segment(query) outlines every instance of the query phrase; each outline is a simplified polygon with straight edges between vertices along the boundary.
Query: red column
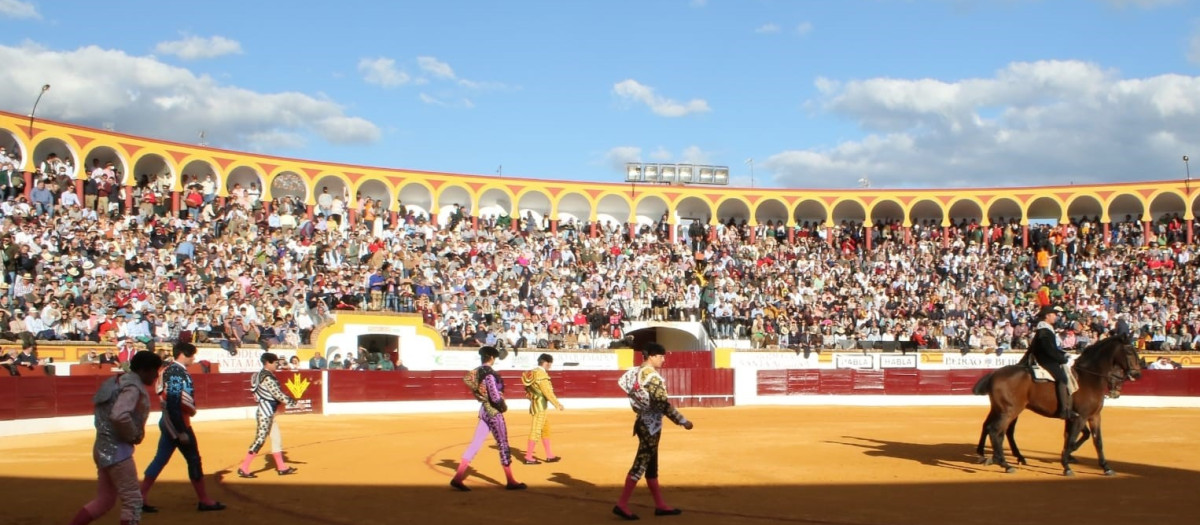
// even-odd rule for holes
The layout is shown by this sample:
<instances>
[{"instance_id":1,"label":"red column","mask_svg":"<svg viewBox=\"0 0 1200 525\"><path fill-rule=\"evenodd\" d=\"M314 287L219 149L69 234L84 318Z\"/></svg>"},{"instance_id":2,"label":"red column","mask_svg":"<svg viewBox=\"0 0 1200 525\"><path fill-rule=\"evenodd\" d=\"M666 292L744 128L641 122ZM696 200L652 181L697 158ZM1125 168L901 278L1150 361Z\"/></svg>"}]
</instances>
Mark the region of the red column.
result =
<instances>
[{"instance_id":1,"label":"red column","mask_svg":"<svg viewBox=\"0 0 1200 525\"><path fill-rule=\"evenodd\" d=\"M668 242L672 244L676 242L677 233L675 224L668 223Z\"/></svg>"},{"instance_id":2,"label":"red column","mask_svg":"<svg viewBox=\"0 0 1200 525\"><path fill-rule=\"evenodd\" d=\"M793 244L795 239L794 236L795 235L793 226L788 226L787 229L787 236L789 244Z\"/></svg>"},{"instance_id":3,"label":"red column","mask_svg":"<svg viewBox=\"0 0 1200 525\"><path fill-rule=\"evenodd\" d=\"M1029 229L1027 224L1022 225L1022 248L1028 248L1029 244Z\"/></svg>"},{"instance_id":4,"label":"red column","mask_svg":"<svg viewBox=\"0 0 1200 525\"><path fill-rule=\"evenodd\" d=\"M513 232L515 232L519 231L520 225L520 220L519 215L516 217L514 217L510 224L510 227Z\"/></svg>"},{"instance_id":5,"label":"red column","mask_svg":"<svg viewBox=\"0 0 1200 525\"><path fill-rule=\"evenodd\" d=\"M179 191L171 191L171 208L173 216L178 217L180 207L179 200Z\"/></svg>"},{"instance_id":6,"label":"red column","mask_svg":"<svg viewBox=\"0 0 1200 525\"><path fill-rule=\"evenodd\" d=\"M757 226L748 226L749 230L749 243L753 244L756 240L756 234Z\"/></svg>"},{"instance_id":7,"label":"red column","mask_svg":"<svg viewBox=\"0 0 1200 525\"><path fill-rule=\"evenodd\" d=\"M226 201L226 197L222 196L218 196L216 199L217 206L220 208L224 208ZM311 210L311 205L310 208Z\"/></svg>"},{"instance_id":8,"label":"red column","mask_svg":"<svg viewBox=\"0 0 1200 525\"><path fill-rule=\"evenodd\" d=\"M314 216L314 206L312 205L306 205L306 217L308 220L312 220Z\"/></svg>"},{"instance_id":9,"label":"red column","mask_svg":"<svg viewBox=\"0 0 1200 525\"><path fill-rule=\"evenodd\" d=\"M941 240L942 248L946 250L949 246L950 227L942 227L941 232Z\"/></svg>"},{"instance_id":10,"label":"red column","mask_svg":"<svg viewBox=\"0 0 1200 525\"><path fill-rule=\"evenodd\" d=\"M439 226L438 225L438 216L436 213L430 212L430 215L429 220L431 225L435 227Z\"/></svg>"},{"instance_id":11,"label":"red column","mask_svg":"<svg viewBox=\"0 0 1200 525\"><path fill-rule=\"evenodd\" d=\"M24 191L24 196L28 201L31 197L31 192L34 185L33 180L34 182L33 172L24 172L21 174L24 178L25 182Z\"/></svg>"},{"instance_id":12,"label":"red column","mask_svg":"<svg viewBox=\"0 0 1200 525\"><path fill-rule=\"evenodd\" d=\"M125 212L127 215L132 213L134 207L133 198L133 186L125 186L125 191L126 195L125 202Z\"/></svg>"},{"instance_id":13,"label":"red column","mask_svg":"<svg viewBox=\"0 0 1200 525\"><path fill-rule=\"evenodd\" d=\"M911 226L908 227L902 227L904 234L904 243L907 247L907 245L911 244L912 236L912 230Z\"/></svg>"},{"instance_id":14,"label":"red column","mask_svg":"<svg viewBox=\"0 0 1200 525\"><path fill-rule=\"evenodd\" d=\"M84 179L75 179L75 189L77 197L81 203L80 205L82 208L84 201Z\"/></svg>"},{"instance_id":15,"label":"red column","mask_svg":"<svg viewBox=\"0 0 1200 525\"><path fill-rule=\"evenodd\" d=\"M1186 223L1187 223L1186 238L1186 243L1190 245L1193 240L1193 220L1187 220Z\"/></svg>"},{"instance_id":16,"label":"red column","mask_svg":"<svg viewBox=\"0 0 1200 525\"><path fill-rule=\"evenodd\" d=\"M352 209L348 209L346 212L346 216L349 224L352 228L356 226L356 210Z\"/></svg>"},{"instance_id":17,"label":"red column","mask_svg":"<svg viewBox=\"0 0 1200 525\"><path fill-rule=\"evenodd\" d=\"M835 246L835 240L833 234L833 228L828 226L826 227L827 243L830 247Z\"/></svg>"},{"instance_id":18,"label":"red column","mask_svg":"<svg viewBox=\"0 0 1200 525\"><path fill-rule=\"evenodd\" d=\"M478 231L478 217L476 216L472 216L471 220L472 224L472 231Z\"/></svg>"},{"instance_id":19,"label":"red column","mask_svg":"<svg viewBox=\"0 0 1200 525\"><path fill-rule=\"evenodd\" d=\"M263 203L263 209L265 213L270 214L271 212L272 205L273 201L262 201Z\"/></svg>"},{"instance_id":20,"label":"red column","mask_svg":"<svg viewBox=\"0 0 1200 525\"><path fill-rule=\"evenodd\" d=\"M636 222L632 222L628 224L628 239L631 241L635 240L637 235L638 224Z\"/></svg>"},{"instance_id":21,"label":"red column","mask_svg":"<svg viewBox=\"0 0 1200 525\"><path fill-rule=\"evenodd\" d=\"M1150 225L1150 221L1146 220L1143 220L1143 247L1149 244Z\"/></svg>"},{"instance_id":22,"label":"red column","mask_svg":"<svg viewBox=\"0 0 1200 525\"><path fill-rule=\"evenodd\" d=\"M597 236L597 227L595 222L591 222L589 226L589 237L592 238L596 238Z\"/></svg>"},{"instance_id":23,"label":"red column","mask_svg":"<svg viewBox=\"0 0 1200 525\"><path fill-rule=\"evenodd\" d=\"M552 234L556 234L557 232L558 220L554 219L556 220L550 220L550 229Z\"/></svg>"},{"instance_id":24,"label":"red column","mask_svg":"<svg viewBox=\"0 0 1200 525\"><path fill-rule=\"evenodd\" d=\"M1111 239L1110 236L1110 222L1105 222L1102 226L1103 238L1103 242L1106 247L1110 246ZM1190 221L1189 223L1189 233L1190 231ZM1190 241L1190 235L1189 237L1189 243Z\"/></svg>"},{"instance_id":25,"label":"red column","mask_svg":"<svg viewBox=\"0 0 1200 525\"><path fill-rule=\"evenodd\" d=\"M398 217L398 211L392 209L389 213L389 221L393 228L397 225Z\"/></svg>"},{"instance_id":26,"label":"red column","mask_svg":"<svg viewBox=\"0 0 1200 525\"><path fill-rule=\"evenodd\" d=\"M869 252L872 250L872 237L873 229L868 227L864 227L865 236L864 234L866 251Z\"/></svg>"},{"instance_id":27,"label":"red column","mask_svg":"<svg viewBox=\"0 0 1200 525\"><path fill-rule=\"evenodd\" d=\"M713 225L709 225L708 230L708 240L711 244L711 242L715 242L717 235L717 228Z\"/></svg>"}]
</instances>

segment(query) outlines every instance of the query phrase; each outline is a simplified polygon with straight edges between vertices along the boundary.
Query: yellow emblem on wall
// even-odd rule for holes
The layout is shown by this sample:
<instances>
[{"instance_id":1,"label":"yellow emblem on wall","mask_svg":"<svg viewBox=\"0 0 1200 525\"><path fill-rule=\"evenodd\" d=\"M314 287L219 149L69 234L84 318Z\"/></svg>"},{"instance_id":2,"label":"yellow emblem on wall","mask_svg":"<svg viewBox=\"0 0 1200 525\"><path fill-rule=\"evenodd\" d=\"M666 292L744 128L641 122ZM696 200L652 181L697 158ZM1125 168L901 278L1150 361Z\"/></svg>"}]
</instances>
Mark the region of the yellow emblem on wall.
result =
<instances>
[{"instance_id":1,"label":"yellow emblem on wall","mask_svg":"<svg viewBox=\"0 0 1200 525\"><path fill-rule=\"evenodd\" d=\"M302 377L300 373L296 373L284 384L295 399L300 399L309 386L310 385L310 381Z\"/></svg>"}]
</instances>

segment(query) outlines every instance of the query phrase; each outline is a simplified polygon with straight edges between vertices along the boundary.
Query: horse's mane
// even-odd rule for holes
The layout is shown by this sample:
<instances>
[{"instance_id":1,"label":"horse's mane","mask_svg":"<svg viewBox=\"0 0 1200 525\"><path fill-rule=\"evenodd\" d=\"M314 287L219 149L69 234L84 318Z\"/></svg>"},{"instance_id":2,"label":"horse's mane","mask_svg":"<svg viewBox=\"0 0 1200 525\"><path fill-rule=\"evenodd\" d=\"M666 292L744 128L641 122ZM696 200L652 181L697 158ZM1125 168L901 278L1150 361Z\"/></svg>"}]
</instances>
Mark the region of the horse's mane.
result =
<instances>
[{"instance_id":1,"label":"horse's mane","mask_svg":"<svg viewBox=\"0 0 1200 525\"><path fill-rule=\"evenodd\" d=\"M1081 352L1077 362L1085 364L1089 364L1098 358L1103 354L1128 343L1127 337L1121 335L1111 335L1088 346Z\"/></svg>"}]
</instances>

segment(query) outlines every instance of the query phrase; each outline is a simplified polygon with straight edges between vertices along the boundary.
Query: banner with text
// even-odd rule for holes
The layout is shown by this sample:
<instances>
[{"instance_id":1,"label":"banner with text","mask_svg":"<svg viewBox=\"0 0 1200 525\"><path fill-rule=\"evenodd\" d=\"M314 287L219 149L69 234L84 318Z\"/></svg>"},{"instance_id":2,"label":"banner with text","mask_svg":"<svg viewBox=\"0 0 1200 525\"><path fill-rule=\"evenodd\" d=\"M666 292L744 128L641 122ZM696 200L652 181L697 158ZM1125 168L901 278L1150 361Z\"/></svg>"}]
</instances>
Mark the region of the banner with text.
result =
<instances>
[{"instance_id":1,"label":"banner with text","mask_svg":"<svg viewBox=\"0 0 1200 525\"><path fill-rule=\"evenodd\" d=\"M991 369L1009 365L1016 364L1022 357L1022 353L1007 353L998 356L994 354L980 354L970 353L965 355L957 353L945 353L943 356L943 362L946 367L951 368L972 368Z\"/></svg>"}]
</instances>

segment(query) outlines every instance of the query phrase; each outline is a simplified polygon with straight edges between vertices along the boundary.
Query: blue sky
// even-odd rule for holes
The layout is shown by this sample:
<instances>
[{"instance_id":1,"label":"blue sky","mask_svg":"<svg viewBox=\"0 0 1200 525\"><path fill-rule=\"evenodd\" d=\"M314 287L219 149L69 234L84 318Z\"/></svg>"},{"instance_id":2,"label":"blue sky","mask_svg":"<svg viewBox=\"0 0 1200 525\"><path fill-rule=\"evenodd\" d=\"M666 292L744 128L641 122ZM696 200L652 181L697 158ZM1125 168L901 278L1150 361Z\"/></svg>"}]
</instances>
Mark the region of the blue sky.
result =
<instances>
[{"instance_id":1,"label":"blue sky","mask_svg":"<svg viewBox=\"0 0 1200 525\"><path fill-rule=\"evenodd\" d=\"M42 117L188 143L205 142L218 147L308 159L410 169L491 175L552 179L623 182L625 161L729 165L734 184L767 187L884 187L1009 186L1184 178L1183 154L1200 154L1200 5L1196 0L687 0L358 2L57 2L0 0L0 109L27 115L42 83L53 85L36 111Z\"/></svg>"}]
</instances>

